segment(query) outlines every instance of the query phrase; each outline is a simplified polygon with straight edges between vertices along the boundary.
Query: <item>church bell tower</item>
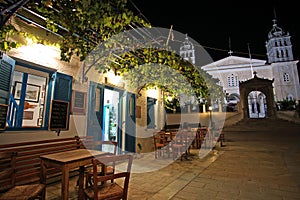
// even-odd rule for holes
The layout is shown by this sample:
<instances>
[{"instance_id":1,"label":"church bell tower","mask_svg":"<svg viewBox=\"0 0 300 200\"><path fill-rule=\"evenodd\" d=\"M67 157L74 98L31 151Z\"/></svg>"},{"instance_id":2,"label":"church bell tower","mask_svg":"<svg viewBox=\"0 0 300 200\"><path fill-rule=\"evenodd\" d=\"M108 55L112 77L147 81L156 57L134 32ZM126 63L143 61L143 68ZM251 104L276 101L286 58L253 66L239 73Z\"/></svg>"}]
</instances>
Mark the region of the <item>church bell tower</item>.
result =
<instances>
[{"instance_id":1,"label":"church bell tower","mask_svg":"<svg viewBox=\"0 0 300 200\"><path fill-rule=\"evenodd\" d=\"M277 21L275 18L273 21L273 27L269 33L268 36L268 40L266 43L267 54L268 58L268 62L271 63L286 61L291 61L294 59L292 50L291 37L288 32L286 33L279 27L277 25Z\"/></svg>"},{"instance_id":2,"label":"church bell tower","mask_svg":"<svg viewBox=\"0 0 300 200\"><path fill-rule=\"evenodd\" d=\"M181 46L180 47L180 56L186 60L193 64L195 64L195 51L194 46L189 40L187 34L186 35L185 40Z\"/></svg>"},{"instance_id":3,"label":"church bell tower","mask_svg":"<svg viewBox=\"0 0 300 200\"><path fill-rule=\"evenodd\" d=\"M293 54L292 50L291 37L288 32L283 31L280 27L277 26L276 19L273 19L273 26L271 30L268 34L268 40L266 43L266 47L267 51L268 61L272 70L272 75L274 79L274 84L273 82L274 89L275 101L292 100L296 100L300 99L300 85L297 67L298 60L294 60Z\"/></svg>"}]
</instances>

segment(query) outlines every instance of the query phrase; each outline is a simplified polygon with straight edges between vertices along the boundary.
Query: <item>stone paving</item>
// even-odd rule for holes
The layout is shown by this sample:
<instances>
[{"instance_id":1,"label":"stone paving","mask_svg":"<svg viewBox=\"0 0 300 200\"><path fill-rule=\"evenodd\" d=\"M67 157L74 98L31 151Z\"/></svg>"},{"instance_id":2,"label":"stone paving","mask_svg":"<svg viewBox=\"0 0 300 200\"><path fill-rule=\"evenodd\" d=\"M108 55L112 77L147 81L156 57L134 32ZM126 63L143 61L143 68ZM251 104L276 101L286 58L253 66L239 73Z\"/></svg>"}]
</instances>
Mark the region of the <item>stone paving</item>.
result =
<instances>
[{"instance_id":1,"label":"stone paving","mask_svg":"<svg viewBox=\"0 0 300 200\"><path fill-rule=\"evenodd\" d=\"M300 124L298 124L278 119L262 119L258 120L250 120L242 121L234 125L224 128L225 136L225 146L221 147L218 145L203 158L198 157L199 150L194 149L191 151L192 155L188 160L183 159L172 162L172 158L158 159L154 159L154 155L145 155L141 158L139 157L134 160L133 172L130 181L128 197L129 200L139 200L143 199L156 200L162 200L169 199L173 200L224 199L256 199L270 200L283 199L300 199ZM60 187L60 182L47 186L47 200L59 199ZM75 185L77 178L75 177L71 179L70 188L70 199L77 199L77 189ZM151 171L156 168L159 170Z\"/></svg>"}]
</instances>

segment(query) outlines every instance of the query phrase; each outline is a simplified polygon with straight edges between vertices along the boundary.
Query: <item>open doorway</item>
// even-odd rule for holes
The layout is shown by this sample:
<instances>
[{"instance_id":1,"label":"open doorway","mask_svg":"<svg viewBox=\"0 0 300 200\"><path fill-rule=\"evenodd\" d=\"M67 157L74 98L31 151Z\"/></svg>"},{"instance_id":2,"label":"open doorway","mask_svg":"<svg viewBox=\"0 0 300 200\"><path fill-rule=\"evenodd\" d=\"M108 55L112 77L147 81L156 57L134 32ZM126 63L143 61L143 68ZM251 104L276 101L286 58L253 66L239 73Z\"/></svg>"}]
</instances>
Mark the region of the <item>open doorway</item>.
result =
<instances>
[{"instance_id":1,"label":"open doorway","mask_svg":"<svg viewBox=\"0 0 300 200\"><path fill-rule=\"evenodd\" d=\"M248 98L248 104L249 114L249 118L265 118L267 115L266 95L263 93L259 91L253 91L249 93Z\"/></svg>"},{"instance_id":2,"label":"open doorway","mask_svg":"<svg viewBox=\"0 0 300 200\"><path fill-rule=\"evenodd\" d=\"M116 91L109 89L105 88L104 91L104 95L103 114L103 121L102 138L103 140L107 140L118 141L118 133L117 135L119 124L118 125L119 119L119 104L120 96L118 91Z\"/></svg>"}]
</instances>

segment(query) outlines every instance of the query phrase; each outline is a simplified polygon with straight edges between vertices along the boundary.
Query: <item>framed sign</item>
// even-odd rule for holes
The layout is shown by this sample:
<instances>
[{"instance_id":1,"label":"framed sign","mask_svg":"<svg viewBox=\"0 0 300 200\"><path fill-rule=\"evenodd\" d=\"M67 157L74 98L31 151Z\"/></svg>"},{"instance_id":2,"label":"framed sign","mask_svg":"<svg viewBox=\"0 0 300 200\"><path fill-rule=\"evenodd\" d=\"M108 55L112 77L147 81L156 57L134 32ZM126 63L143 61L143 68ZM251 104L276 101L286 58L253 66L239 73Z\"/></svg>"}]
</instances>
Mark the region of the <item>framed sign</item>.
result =
<instances>
[{"instance_id":1,"label":"framed sign","mask_svg":"<svg viewBox=\"0 0 300 200\"><path fill-rule=\"evenodd\" d=\"M27 84L26 87L26 91L25 100L29 102L38 102L39 100L40 90L40 86L38 85L31 84ZM15 87L14 98L16 99L20 99L22 86L22 82L15 81Z\"/></svg>"},{"instance_id":2,"label":"framed sign","mask_svg":"<svg viewBox=\"0 0 300 200\"><path fill-rule=\"evenodd\" d=\"M68 124L69 102L65 101L56 100L52 100L51 103L50 113L49 126L48 130L59 130L57 131L64 130L68 130Z\"/></svg>"},{"instance_id":3,"label":"framed sign","mask_svg":"<svg viewBox=\"0 0 300 200\"><path fill-rule=\"evenodd\" d=\"M0 130L4 130L6 126L6 120L8 108L8 105L2 104L0 104Z\"/></svg>"},{"instance_id":4,"label":"framed sign","mask_svg":"<svg viewBox=\"0 0 300 200\"><path fill-rule=\"evenodd\" d=\"M88 93L84 92L73 90L72 95L72 114L79 115L85 115L86 109L86 98L87 94Z\"/></svg>"}]
</instances>

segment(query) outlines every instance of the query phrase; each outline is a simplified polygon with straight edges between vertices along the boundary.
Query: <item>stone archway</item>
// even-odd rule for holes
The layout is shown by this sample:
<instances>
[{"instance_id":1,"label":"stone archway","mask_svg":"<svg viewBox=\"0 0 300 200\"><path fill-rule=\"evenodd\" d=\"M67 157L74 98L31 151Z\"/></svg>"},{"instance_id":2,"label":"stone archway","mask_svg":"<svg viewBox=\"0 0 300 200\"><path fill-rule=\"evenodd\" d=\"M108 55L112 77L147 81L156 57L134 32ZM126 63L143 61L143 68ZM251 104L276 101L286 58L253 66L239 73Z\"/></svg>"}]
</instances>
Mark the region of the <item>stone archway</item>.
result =
<instances>
[{"instance_id":1,"label":"stone archway","mask_svg":"<svg viewBox=\"0 0 300 200\"><path fill-rule=\"evenodd\" d=\"M240 110L244 119L246 118L250 118L250 114L254 112L250 112L250 107L248 104L248 98L251 92L256 91L260 92L259 93L259 94L263 94L264 100L264 105L265 111L264 109L265 115L264 117L272 118L276 118L276 107L274 99L273 86L274 78L273 80L265 79L257 77L256 73L254 73L254 78L239 83L240 99ZM255 113L258 110L256 106L256 109L254 108ZM261 104L256 104L259 105Z\"/></svg>"},{"instance_id":2,"label":"stone archway","mask_svg":"<svg viewBox=\"0 0 300 200\"><path fill-rule=\"evenodd\" d=\"M263 92L259 91L251 91L248 95L247 100L248 98L248 106L249 114L249 118L263 118L267 117L267 111L266 96Z\"/></svg>"}]
</instances>

